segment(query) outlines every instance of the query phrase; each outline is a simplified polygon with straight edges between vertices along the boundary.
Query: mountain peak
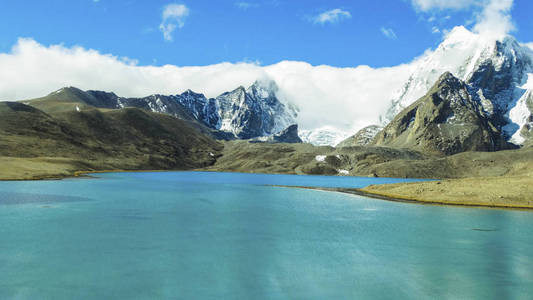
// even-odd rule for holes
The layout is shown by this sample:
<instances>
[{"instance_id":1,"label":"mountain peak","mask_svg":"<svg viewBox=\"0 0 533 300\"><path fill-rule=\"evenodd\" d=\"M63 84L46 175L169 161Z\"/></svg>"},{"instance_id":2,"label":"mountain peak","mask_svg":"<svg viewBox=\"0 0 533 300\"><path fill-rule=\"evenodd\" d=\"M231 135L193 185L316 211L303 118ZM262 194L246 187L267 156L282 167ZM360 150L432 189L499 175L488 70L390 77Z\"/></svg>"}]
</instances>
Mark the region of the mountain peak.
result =
<instances>
[{"instance_id":1,"label":"mountain peak","mask_svg":"<svg viewBox=\"0 0 533 300\"><path fill-rule=\"evenodd\" d=\"M256 80L253 85L252 85L247 89L247 93L251 94L260 98L264 98L264 99L272 97L276 97L275 96L279 89L275 81L271 80Z\"/></svg>"},{"instance_id":2,"label":"mountain peak","mask_svg":"<svg viewBox=\"0 0 533 300\"><path fill-rule=\"evenodd\" d=\"M443 73L440 77L438 81L439 82L450 80L454 80L454 79L458 80L451 72L447 71Z\"/></svg>"},{"instance_id":3,"label":"mountain peak","mask_svg":"<svg viewBox=\"0 0 533 300\"><path fill-rule=\"evenodd\" d=\"M195 97L204 96L203 94L199 93L197 93L191 90L192 89L188 89L182 93L181 96L191 96Z\"/></svg>"},{"instance_id":4,"label":"mountain peak","mask_svg":"<svg viewBox=\"0 0 533 300\"><path fill-rule=\"evenodd\" d=\"M454 76L451 72L447 71L440 76L435 85L436 86L440 88L441 87L445 85L452 86L457 86L464 83L460 80L460 79Z\"/></svg>"},{"instance_id":5,"label":"mountain peak","mask_svg":"<svg viewBox=\"0 0 533 300\"><path fill-rule=\"evenodd\" d=\"M446 33L445 41L451 42L464 41L472 38L473 37L477 36L477 35L463 26L455 26L447 35Z\"/></svg>"},{"instance_id":6,"label":"mountain peak","mask_svg":"<svg viewBox=\"0 0 533 300\"><path fill-rule=\"evenodd\" d=\"M83 93L83 91L82 90L72 86L67 86L69 87L64 87L49 94L50 95L63 93L67 92L68 93Z\"/></svg>"}]
</instances>

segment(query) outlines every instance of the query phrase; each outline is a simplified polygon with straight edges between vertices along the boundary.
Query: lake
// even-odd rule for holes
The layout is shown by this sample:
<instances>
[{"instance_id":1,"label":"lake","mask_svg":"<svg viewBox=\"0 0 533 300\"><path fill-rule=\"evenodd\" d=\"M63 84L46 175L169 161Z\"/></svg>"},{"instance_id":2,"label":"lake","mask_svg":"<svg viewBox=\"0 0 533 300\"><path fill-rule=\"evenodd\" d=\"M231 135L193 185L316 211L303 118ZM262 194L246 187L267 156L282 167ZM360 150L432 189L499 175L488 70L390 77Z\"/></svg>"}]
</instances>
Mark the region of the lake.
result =
<instances>
[{"instance_id":1,"label":"lake","mask_svg":"<svg viewBox=\"0 0 533 300\"><path fill-rule=\"evenodd\" d=\"M533 212L528 211L436 206L390 202L331 192L269 186L280 185L336 187L361 187L371 184L407 181L401 179L240 174L193 172L165 172L161 173L119 173L99 174L95 179L69 179L58 181L0 182L0 299L480 299L528 299L533 293Z\"/></svg>"}]
</instances>

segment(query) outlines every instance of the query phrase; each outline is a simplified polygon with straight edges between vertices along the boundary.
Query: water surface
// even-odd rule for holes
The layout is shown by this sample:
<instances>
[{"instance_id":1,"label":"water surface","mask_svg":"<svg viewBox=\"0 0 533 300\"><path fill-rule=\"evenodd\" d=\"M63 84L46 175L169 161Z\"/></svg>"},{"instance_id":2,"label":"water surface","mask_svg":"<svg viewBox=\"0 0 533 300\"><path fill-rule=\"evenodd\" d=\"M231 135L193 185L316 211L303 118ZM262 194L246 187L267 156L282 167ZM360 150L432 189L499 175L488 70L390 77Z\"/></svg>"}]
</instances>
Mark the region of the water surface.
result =
<instances>
[{"instance_id":1,"label":"water surface","mask_svg":"<svg viewBox=\"0 0 533 300\"><path fill-rule=\"evenodd\" d=\"M59 181L0 182L0 299L357 299L528 299L533 293L533 214L528 211L521 211L418 205L383 201L337 193L267 186L263 184L336 187L361 187L369 184L404 181L397 179L209 173L196 172L172 172L168 173L119 173L98 175L98 179L70 179Z\"/></svg>"}]
</instances>

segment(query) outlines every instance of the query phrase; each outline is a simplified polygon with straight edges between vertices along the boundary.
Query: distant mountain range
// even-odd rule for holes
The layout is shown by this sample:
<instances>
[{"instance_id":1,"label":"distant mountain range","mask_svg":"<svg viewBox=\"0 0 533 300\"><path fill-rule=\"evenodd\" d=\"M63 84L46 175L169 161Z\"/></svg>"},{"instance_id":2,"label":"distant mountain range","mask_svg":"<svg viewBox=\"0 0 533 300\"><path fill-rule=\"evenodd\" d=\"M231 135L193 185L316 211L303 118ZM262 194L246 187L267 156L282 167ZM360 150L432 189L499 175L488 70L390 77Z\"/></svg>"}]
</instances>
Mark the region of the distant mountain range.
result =
<instances>
[{"instance_id":1,"label":"distant mountain range","mask_svg":"<svg viewBox=\"0 0 533 300\"><path fill-rule=\"evenodd\" d=\"M218 140L244 139L253 142L282 143L296 143L305 142L322 145L336 143L339 147L362 146L368 145L410 149L430 154L449 155L466 151L493 151L533 145L533 51L509 36L500 41L488 40L461 27L456 27L447 37L438 48L429 55L412 63L412 74L401 90L395 94L386 113L382 117L382 124L370 124L351 137L339 143L339 134L327 129L298 131L298 108L278 100L278 85L272 81L257 81L248 88L242 86L213 98L189 90L177 95L152 95L141 98L124 98L110 92L89 90L85 91L72 87L63 88L44 97L22 102L47 114L53 115L97 109L102 111L135 108L166 115L182 120L202 133Z\"/></svg>"},{"instance_id":2,"label":"distant mountain range","mask_svg":"<svg viewBox=\"0 0 533 300\"><path fill-rule=\"evenodd\" d=\"M226 92L215 98L207 99L204 95L188 90L180 95L152 95L141 98L127 98L118 96L111 92L89 90L83 91L74 87L65 87L42 98L23 101L39 108L41 103L50 110L50 103L58 103L58 109L74 109L74 107L63 105L67 103L78 103L77 109L81 109L80 104L98 108L116 109L136 107L153 112L166 114L180 119L196 121L213 130L216 137L223 139L252 139L252 138L273 136L296 124L297 110L292 106L283 104L276 96L277 88L275 82L264 82L256 81L253 85L246 89L242 86L230 92Z\"/></svg>"}]
</instances>

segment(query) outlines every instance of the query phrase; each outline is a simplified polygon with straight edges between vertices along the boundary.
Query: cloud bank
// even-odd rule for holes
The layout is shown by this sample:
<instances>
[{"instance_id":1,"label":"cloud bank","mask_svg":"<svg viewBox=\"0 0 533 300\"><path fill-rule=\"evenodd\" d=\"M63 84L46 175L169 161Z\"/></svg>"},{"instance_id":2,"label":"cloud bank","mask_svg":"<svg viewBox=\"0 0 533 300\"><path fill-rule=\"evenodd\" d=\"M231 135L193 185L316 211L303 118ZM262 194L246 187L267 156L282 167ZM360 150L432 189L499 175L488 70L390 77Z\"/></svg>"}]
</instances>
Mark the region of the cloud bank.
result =
<instances>
[{"instance_id":1,"label":"cloud bank","mask_svg":"<svg viewBox=\"0 0 533 300\"><path fill-rule=\"evenodd\" d=\"M276 81L280 88L279 96L282 101L293 103L300 108L299 122L302 129L315 129L329 125L350 133L366 125L378 122L379 115L387 109L392 92L403 84L411 70L408 64L392 68L374 69L364 65L354 68L339 68L328 66L313 66L305 62L285 61L264 67L249 63L222 63L203 67L151 66L138 66L134 61L79 47L68 48L60 45L44 46L31 39L20 39L9 53L0 54L0 100L19 100L43 96L64 86L75 86L85 90L92 89L112 91L121 96L132 97L139 97L157 93L164 94L177 94L189 89L206 94L210 98L242 85L247 86L257 79L271 79Z\"/></svg>"},{"instance_id":2,"label":"cloud bank","mask_svg":"<svg viewBox=\"0 0 533 300\"><path fill-rule=\"evenodd\" d=\"M165 6L162 14L162 21L159 27L160 30L163 34L165 40L170 41L174 40L172 34L176 28L182 28L185 24L185 20L189 13L189 9L185 5L181 4L170 4Z\"/></svg>"}]
</instances>

